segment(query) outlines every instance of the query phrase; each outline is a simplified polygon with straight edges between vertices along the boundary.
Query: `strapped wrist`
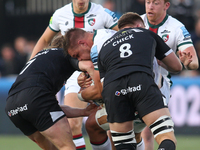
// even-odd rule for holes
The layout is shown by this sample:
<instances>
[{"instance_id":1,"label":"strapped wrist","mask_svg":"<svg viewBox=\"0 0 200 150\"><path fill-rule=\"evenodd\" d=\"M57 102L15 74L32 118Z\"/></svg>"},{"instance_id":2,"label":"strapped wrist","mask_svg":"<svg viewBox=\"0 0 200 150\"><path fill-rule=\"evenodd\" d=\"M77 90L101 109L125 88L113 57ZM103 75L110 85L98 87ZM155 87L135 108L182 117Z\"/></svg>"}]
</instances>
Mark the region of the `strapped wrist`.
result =
<instances>
[{"instance_id":1,"label":"strapped wrist","mask_svg":"<svg viewBox=\"0 0 200 150\"><path fill-rule=\"evenodd\" d=\"M78 93L77 95L79 99L79 100L84 101L86 100L84 98L83 100L82 93L82 92Z\"/></svg>"}]
</instances>

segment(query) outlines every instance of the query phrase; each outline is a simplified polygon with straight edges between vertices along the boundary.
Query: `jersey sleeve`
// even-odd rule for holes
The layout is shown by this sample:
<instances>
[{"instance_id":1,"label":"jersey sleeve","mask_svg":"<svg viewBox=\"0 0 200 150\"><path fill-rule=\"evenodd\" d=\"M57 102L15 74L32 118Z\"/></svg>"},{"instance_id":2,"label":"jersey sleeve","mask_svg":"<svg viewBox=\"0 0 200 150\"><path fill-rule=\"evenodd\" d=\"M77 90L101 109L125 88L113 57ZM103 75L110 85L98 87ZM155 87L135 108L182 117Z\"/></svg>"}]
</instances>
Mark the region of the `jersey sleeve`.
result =
<instances>
[{"instance_id":1,"label":"jersey sleeve","mask_svg":"<svg viewBox=\"0 0 200 150\"><path fill-rule=\"evenodd\" d=\"M57 32L59 32L60 31L59 26L57 21L58 19L58 14L57 10L56 10L51 18L49 22L49 27L52 31Z\"/></svg>"},{"instance_id":2,"label":"jersey sleeve","mask_svg":"<svg viewBox=\"0 0 200 150\"><path fill-rule=\"evenodd\" d=\"M110 29L111 29L117 25L118 20L115 13L110 10L106 8L103 8L102 18L104 19L105 24L105 28Z\"/></svg>"},{"instance_id":3,"label":"jersey sleeve","mask_svg":"<svg viewBox=\"0 0 200 150\"><path fill-rule=\"evenodd\" d=\"M78 59L74 58L73 58L68 55L67 57L68 57L71 64L76 70L81 71L79 68L79 63Z\"/></svg>"},{"instance_id":4,"label":"jersey sleeve","mask_svg":"<svg viewBox=\"0 0 200 150\"><path fill-rule=\"evenodd\" d=\"M90 54L91 58L92 61L94 66L95 70L98 70L98 55L102 47L103 43L115 33L116 33L116 31L108 29L99 29L94 31L93 46L92 46Z\"/></svg>"},{"instance_id":5,"label":"jersey sleeve","mask_svg":"<svg viewBox=\"0 0 200 150\"><path fill-rule=\"evenodd\" d=\"M177 45L177 49L182 51L191 46L193 46L193 43L192 42L190 33L188 32L184 25L181 26L176 29L176 37Z\"/></svg>"}]
</instances>

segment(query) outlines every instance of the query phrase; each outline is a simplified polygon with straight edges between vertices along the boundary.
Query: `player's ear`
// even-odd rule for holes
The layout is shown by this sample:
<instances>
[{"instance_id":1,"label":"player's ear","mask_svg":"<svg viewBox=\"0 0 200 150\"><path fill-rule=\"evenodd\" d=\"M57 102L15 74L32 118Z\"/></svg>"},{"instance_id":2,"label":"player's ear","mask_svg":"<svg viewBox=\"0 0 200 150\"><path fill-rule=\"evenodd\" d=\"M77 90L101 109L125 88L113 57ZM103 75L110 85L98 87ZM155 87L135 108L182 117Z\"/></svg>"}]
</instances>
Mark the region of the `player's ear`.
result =
<instances>
[{"instance_id":1,"label":"player's ear","mask_svg":"<svg viewBox=\"0 0 200 150\"><path fill-rule=\"evenodd\" d=\"M86 42L82 40L78 40L78 44L80 45L84 45L85 43Z\"/></svg>"},{"instance_id":2,"label":"player's ear","mask_svg":"<svg viewBox=\"0 0 200 150\"><path fill-rule=\"evenodd\" d=\"M88 44L86 40L80 40L79 39L78 44L85 47L89 45Z\"/></svg>"},{"instance_id":3,"label":"player's ear","mask_svg":"<svg viewBox=\"0 0 200 150\"><path fill-rule=\"evenodd\" d=\"M170 6L170 2L166 2L165 5L165 10L169 10L168 9Z\"/></svg>"}]
</instances>

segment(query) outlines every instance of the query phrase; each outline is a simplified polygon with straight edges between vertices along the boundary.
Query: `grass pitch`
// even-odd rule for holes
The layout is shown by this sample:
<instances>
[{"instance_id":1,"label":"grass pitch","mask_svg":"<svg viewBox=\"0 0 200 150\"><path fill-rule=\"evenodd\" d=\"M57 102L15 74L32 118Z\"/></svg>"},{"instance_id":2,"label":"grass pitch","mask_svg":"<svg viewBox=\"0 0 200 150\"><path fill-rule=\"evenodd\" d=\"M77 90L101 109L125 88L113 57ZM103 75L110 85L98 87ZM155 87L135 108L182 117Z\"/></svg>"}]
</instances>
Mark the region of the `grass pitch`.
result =
<instances>
[{"instance_id":1,"label":"grass pitch","mask_svg":"<svg viewBox=\"0 0 200 150\"><path fill-rule=\"evenodd\" d=\"M20 135L0 135L0 150L40 150L40 148L33 142L28 138L26 136ZM178 141L177 150L196 150L200 149L199 146L200 146L199 141L200 143L200 136L176 136ZM91 146L90 145L89 140L87 135L84 135L84 136L86 143L87 150L92 150ZM157 149L158 145L155 143L155 150Z\"/></svg>"}]
</instances>

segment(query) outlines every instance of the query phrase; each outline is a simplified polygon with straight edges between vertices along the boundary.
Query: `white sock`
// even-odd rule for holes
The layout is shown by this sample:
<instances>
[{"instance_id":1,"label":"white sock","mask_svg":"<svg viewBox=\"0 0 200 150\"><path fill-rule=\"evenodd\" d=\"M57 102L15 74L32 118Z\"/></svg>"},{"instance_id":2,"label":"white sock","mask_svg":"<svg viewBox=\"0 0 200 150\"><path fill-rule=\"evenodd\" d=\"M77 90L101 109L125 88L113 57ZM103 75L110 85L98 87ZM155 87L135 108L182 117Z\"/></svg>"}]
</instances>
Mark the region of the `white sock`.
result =
<instances>
[{"instance_id":1,"label":"white sock","mask_svg":"<svg viewBox=\"0 0 200 150\"><path fill-rule=\"evenodd\" d=\"M111 142L109 138L108 138L104 141L101 142L103 143L91 143L91 145L93 150L112 150Z\"/></svg>"},{"instance_id":2,"label":"white sock","mask_svg":"<svg viewBox=\"0 0 200 150\"><path fill-rule=\"evenodd\" d=\"M76 150L85 150L86 149L85 142L84 138L83 138L82 134L78 134L80 135L74 135L73 137L73 141L76 147Z\"/></svg>"},{"instance_id":3,"label":"white sock","mask_svg":"<svg viewBox=\"0 0 200 150\"><path fill-rule=\"evenodd\" d=\"M137 150L145 150L145 145L143 139L138 143L137 144Z\"/></svg>"}]
</instances>

